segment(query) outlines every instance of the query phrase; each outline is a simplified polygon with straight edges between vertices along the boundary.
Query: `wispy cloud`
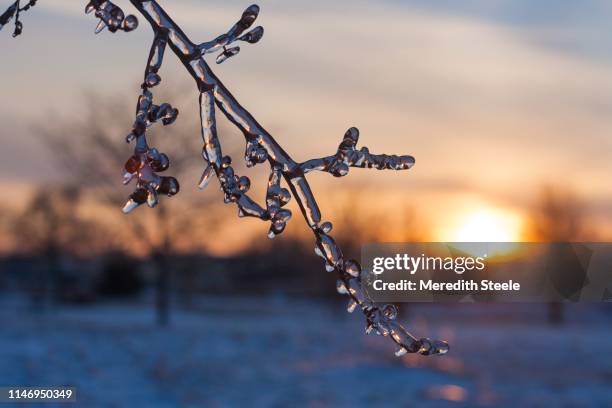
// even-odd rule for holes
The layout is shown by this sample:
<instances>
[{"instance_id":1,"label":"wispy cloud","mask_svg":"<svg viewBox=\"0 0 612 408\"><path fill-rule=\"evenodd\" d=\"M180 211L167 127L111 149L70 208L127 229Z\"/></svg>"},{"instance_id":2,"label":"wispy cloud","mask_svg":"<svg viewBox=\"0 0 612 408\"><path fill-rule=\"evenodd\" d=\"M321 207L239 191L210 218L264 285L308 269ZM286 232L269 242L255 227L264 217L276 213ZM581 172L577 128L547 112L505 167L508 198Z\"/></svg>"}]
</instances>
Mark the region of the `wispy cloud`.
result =
<instances>
[{"instance_id":1,"label":"wispy cloud","mask_svg":"<svg viewBox=\"0 0 612 408\"><path fill-rule=\"evenodd\" d=\"M418 164L406 187L429 194L432 185L440 185L440 180L474 194L506 198L510 204L527 195L543 181L569 183L596 202L612 200L612 188L602 174L610 174L612 86L611 66L602 43L596 39L612 32L601 13L612 8L607 2L591 0L586 3L474 0L465 2L443 1L330 1L294 2L275 0L259 2L262 7L260 21L267 30L262 44L245 46L240 56L216 69L219 74L263 123L277 131L277 138L300 158L332 152L346 128L354 124L362 129L363 141L376 151L414 153ZM116 93L132 86L139 72L151 36L146 26L131 34L103 35L97 38L80 28L96 25L73 0L52 0L37 5L50 23L67 20L79 25L77 38L70 36L67 26L52 33L46 25L28 24L25 38L9 63L0 65L1 77L12 77L3 97L15 102L5 109L32 120L49 106L61 103L78 110L73 90L103 82L107 91ZM240 1L185 1L162 2L193 39L208 40L231 26L247 3ZM177 86L190 81L176 62L169 59L163 73L165 86ZM38 87L25 88L21 85L34 75L45 78ZM438 188L440 194L456 194L457 189ZM44 96L33 115L30 103ZM397 176L376 179L399 183ZM50 44L66 44L49 52ZM0 38L0 46L8 45L8 38ZM417 198L414 205L428 206ZM367 174L369 181L378 175Z\"/></svg>"}]
</instances>

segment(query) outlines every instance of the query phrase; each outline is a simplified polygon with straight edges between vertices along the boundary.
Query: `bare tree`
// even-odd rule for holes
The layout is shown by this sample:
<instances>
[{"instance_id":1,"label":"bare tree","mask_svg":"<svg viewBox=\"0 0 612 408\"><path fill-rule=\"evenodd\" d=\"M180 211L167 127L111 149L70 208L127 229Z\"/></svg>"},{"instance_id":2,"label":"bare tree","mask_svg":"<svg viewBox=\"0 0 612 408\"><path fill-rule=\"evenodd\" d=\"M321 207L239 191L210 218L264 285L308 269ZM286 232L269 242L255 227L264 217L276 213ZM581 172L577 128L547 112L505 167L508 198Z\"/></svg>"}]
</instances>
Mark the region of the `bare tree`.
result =
<instances>
[{"instance_id":1,"label":"bare tree","mask_svg":"<svg viewBox=\"0 0 612 408\"><path fill-rule=\"evenodd\" d=\"M573 242L583 240L588 234L584 219L584 207L577 195L569 189L548 185L542 187L530 218L528 236L533 241L555 243ZM560 324L564 321L563 304L559 302L550 302L548 306L548 319L551 324Z\"/></svg>"},{"instance_id":2,"label":"bare tree","mask_svg":"<svg viewBox=\"0 0 612 408\"><path fill-rule=\"evenodd\" d=\"M79 214L80 196L82 191L77 187L54 187L50 188L40 188L33 196L23 212L13 219L11 227L12 233L20 244L19 250L32 254L41 254L45 260L45 265L43 269L37 268L37 277L33 281L31 293L34 305L40 310L50 301L59 295L59 282L61 270L60 257L65 254L76 256L100 251L106 241L105 236L109 231L95 221Z\"/></svg>"},{"instance_id":3,"label":"bare tree","mask_svg":"<svg viewBox=\"0 0 612 408\"><path fill-rule=\"evenodd\" d=\"M379 208L372 208L372 201L367 199L367 193L355 186L349 193L334 200L335 204L333 210L335 220L339 226L336 232L336 238L343 248L348 248L349 252L358 253L364 243L375 242L419 242L423 240L427 233L426 227L420 224L414 209L409 205L402 203L397 203L397 208L392 212Z\"/></svg>"},{"instance_id":4,"label":"bare tree","mask_svg":"<svg viewBox=\"0 0 612 408\"><path fill-rule=\"evenodd\" d=\"M116 209L127 194L116 186L121 174L116 170L124 165L122 158L125 154L125 145L116 144L116 136L125 125L130 122L129 108L123 98L111 97L93 93L86 93L82 104L85 114L72 116L57 120L52 125L46 122L35 127L40 139L54 155L57 163L64 171L68 183L79 186L85 195L95 195L97 202L107 208L103 217L109 222L117 225L120 232L114 236L115 244L122 248L129 248L149 254L156 274L155 283L158 324L164 325L168 323L171 291L171 265L168 259L186 239L197 243L203 232L218 225L214 218L201 213L194 217L194 206L215 206L209 196L186 194L186 200L179 202L171 202L155 211L144 212L126 218ZM195 126L197 115L186 116L168 137L173 141L164 146L176 160L175 170L179 174L188 174L199 155L194 154L200 147L197 138L190 137L189 126ZM79 143L74 143L73 135L78 135Z\"/></svg>"}]
</instances>

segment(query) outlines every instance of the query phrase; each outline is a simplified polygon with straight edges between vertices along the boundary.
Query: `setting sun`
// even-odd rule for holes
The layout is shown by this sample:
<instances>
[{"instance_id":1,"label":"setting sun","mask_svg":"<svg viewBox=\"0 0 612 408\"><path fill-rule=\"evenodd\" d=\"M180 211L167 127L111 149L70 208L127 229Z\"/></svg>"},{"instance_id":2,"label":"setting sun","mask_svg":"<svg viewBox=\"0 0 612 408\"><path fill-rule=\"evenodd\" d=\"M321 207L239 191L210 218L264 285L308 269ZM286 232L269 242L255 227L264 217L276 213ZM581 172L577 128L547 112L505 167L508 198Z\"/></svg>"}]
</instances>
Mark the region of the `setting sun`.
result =
<instances>
[{"instance_id":1,"label":"setting sun","mask_svg":"<svg viewBox=\"0 0 612 408\"><path fill-rule=\"evenodd\" d=\"M459 219L457 225L451 233L453 242L515 242L520 240L521 220L517 214L508 211L485 208L469 212Z\"/></svg>"}]
</instances>

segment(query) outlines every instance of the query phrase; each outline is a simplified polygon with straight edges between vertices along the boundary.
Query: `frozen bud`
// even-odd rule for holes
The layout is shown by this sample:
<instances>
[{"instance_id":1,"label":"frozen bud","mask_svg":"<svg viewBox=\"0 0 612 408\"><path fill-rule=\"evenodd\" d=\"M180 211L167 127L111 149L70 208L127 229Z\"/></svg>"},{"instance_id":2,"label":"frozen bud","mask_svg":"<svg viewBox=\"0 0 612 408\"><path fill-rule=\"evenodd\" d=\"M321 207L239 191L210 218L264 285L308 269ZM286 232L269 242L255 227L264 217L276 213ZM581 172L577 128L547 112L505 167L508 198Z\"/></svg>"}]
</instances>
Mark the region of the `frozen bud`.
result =
<instances>
[{"instance_id":1,"label":"frozen bud","mask_svg":"<svg viewBox=\"0 0 612 408\"><path fill-rule=\"evenodd\" d=\"M136 175L135 173L125 172L123 176L123 184L126 185L130 183L131 181Z\"/></svg>"},{"instance_id":2,"label":"frozen bud","mask_svg":"<svg viewBox=\"0 0 612 408\"><path fill-rule=\"evenodd\" d=\"M291 200L291 196L289 190L282 188L279 193L278 196L278 198L283 206L287 204Z\"/></svg>"},{"instance_id":3,"label":"frozen bud","mask_svg":"<svg viewBox=\"0 0 612 408\"><path fill-rule=\"evenodd\" d=\"M447 342L443 341L434 341L433 346L433 354L443 355L447 353L450 349L450 348Z\"/></svg>"},{"instance_id":4,"label":"frozen bud","mask_svg":"<svg viewBox=\"0 0 612 408\"><path fill-rule=\"evenodd\" d=\"M171 124L175 121L178 116L179 112L178 109L173 108L169 108L165 113L162 118L162 124L166 126Z\"/></svg>"},{"instance_id":5,"label":"frozen bud","mask_svg":"<svg viewBox=\"0 0 612 408\"><path fill-rule=\"evenodd\" d=\"M359 139L359 130L353 126L352 128L348 129L344 136L343 140L339 147L340 151L344 152L355 147Z\"/></svg>"},{"instance_id":6,"label":"frozen bud","mask_svg":"<svg viewBox=\"0 0 612 408\"><path fill-rule=\"evenodd\" d=\"M238 188L244 193L248 192L248 191L250 188L251 184L249 178L245 176L241 176L238 180Z\"/></svg>"},{"instance_id":7,"label":"frozen bud","mask_svg":"<svg viewBox=\"0 0 612 408\"><path fill-rule=\"evenodd\" d=\"M180 190L180 186L176 178L172 177L161 177L161 181L158 190L159 193L168 195L170 197L176 195Z\"/></svg>"},{"instance_id":8,"label":"frozen bud","mask_svg":"<svg viewBox=\"0 0 612 408\"><path fill-rule=\"evenodd\" d=\"M325 266L325 268L326 272L330 273L335 271L335 267L326 263Z\"/></svg>"},{"instance_id":9,"label":"frozen bud","mask_svg":"<svg viewBox=\"0 0 612 408\"><path fill-rule=\"evenodd\" d=\"M102 20L100 20L97 25L94 31L96 33L94 34L98 34L106 27L106 23Z\"/></svg>"},{"instance_id":10,"label":"frozen bud","mask_svg":"<svg viewBox=\"0 0 612 408\"><path fill-rule=\"evenodd\" d=\"M402 346L401 346L395 351L395 355L396 357L400 357L406 354L407 354L408 350Z\"/></svg>"},{"instance_id":11,"label":"frozen bud","mask_svg":"<svg viewBox=\"0 0 612 408\"><path fill-rule=\"evenodd\" d=\"M147 158L152 161L158 159L160 155L159 151L155 148L152 148L147 151Z\"/></svg>"},{"instance_id":12,"label":"frozen bud","mask_svg":"<svg viewBox=\"0 0 612 408\"><path fill-rule=\"evenodd\" d=\"M338 293L344 295L349 293L344 282L342 280L338 280L336 284L336 288Z\"/></svg>"},{"instance_id":13,"label":"frozen bud","mask_svg":"<svg viewBox=\"0 0 612 408\"><path fill-rule=\"evenodd\" d=\"M148 87L154 87L158 85L161 81L161 78L157 73L151 72L146 76L145 81L145 85Z\"/></svg>"},{"instance_id":14,"label":"frozen bud","mask_svg":"<svg viewBox=\"0 0 612 408\"><path fill-rule=\"evenodd\" d=\"M292 214L290 210L285 209L281 209L277 211L274 218L281 221L286 222L291 218Z\"/></svg>"},{"instance_id":15,"label":"frozen bud","mask_svg":"<svg viewBox=\"0 0 612 408\"><path fill-rule=\"evenodd\" d=\"M264 31L263 27L259 26L239 38L240 41L244 41L249 43L254 44L260 41L264 34Z\"/></svg>"},{"instance_id":16,"label":"frozen bud","mask_svg":"<svg viewBox=\"0 0 612 408\"><path fill-rule=\"evenodd\" d=\"M146 202L149 208L153 208L157 205L159 201L157 192L153 189L152 188L148 190L147 198Z\"/></svg>"},{"instance_id":17,"label":"frozen bud","mask_svg":"<svg viewBox=\"0 0 612 408\"><path fill-rule=\"evenodd\" d=\"M129 158L125 164L125 170L129 173L136 173L140 168L142 164L140 158L136 155L134 155Z\"/></svg>"},{"instance_id":18,"label":"frozen bud","mask_svg":"<svg viewBox=\"0 0 612 408\"><path fill-rule=\"evenodd\" d=\"M151 105L148 111L148 119L150 122L154 122L161 118L166 112L166 111L161 109L166 109L170 106L167 104L163 104L160 106L154 104L152 105Z\"/></svg>"},{"instance_id":19,"label":"frozen bud","mask_svg":"<svg viewBox=\"0 0 612 408\"><path fill-rule=\"evenodd\" d=\"M211 179L214 174L214 169L212 165L208 165L204 171L200 179L199 186L197 186L201 189L203 189L207 187Z\"/></svg>"},{"instance_id":20,"label":"frozen bud","mask_svg":"<svg viewBox=\"0 0 612 408\"><path fill-rule=\"evenodd\" d=\"M347 164L343 163L337 163L334 167L332 171L332 174L336 177L342 177L346 176L349 172L349 167Z\"/></svg>"},{"instance_id":21,"label":"frozen bud","mask_svg":"<svg viewBox=\"0 0 612 408\"><path fill-rule=\"evenodd\" d=\"M383 307L382 312L383 316L389 320L393 320L397 318L398 312L397 307L392 304L388 304Z\"/></svg>"},{"instance_id":22,"label":"frozen bud","mask_svg":"<svg viewBox=\"0 0 612 408\"><path fill-rule=\"evenodd\" d=\"M151 167L154 171L158 172L162 172L168 169L170 164L170 163L169 159L167 155L163 153L160 153L157 158L151 162Z\"/></svg>"},{"instance_id":23,"label":"frozen bud","mask_svg":"<svg viewBox=\"0 0 612 408\"><path fill-rule=\"evenodd\" d=\"M347 283L347 288L349 292L353 297L356 300L361 303L367 300L364 292L362 288L360 280L357 278L351 278Z\"/></svg>"},{"instance_id":24,"label":"frozen bud","mask_svg":"<svg viewBox=\"0 0 612 408\"><path fill-rule=\"evenodd\" d=\"M95 10L95 6L91 0L86 6L85 11L86 14L88 14Z\"/></svg>"},{"instance_id":25,"label":"frozen bud","mask_svg":"<svg viewBox=\"0 0 612 408\"><path fill-rule=\"evenodd\" d=\"M257 18L260 10L259 5L254 4L245 9L241 17L241 18L237 24L239 25L242 30L248 29L254 22Z\"/></svg>"},{"instance_id":26,"label":"frozen bud","mask_svg":"<svg viewBox=\"0 0 612 408\"><path fill-rule=\"evenodd\" d=\"M147 190L142 188L140 188L130 195L130 198L139 204L142 204L146 202L147 196Z\"/></svg>"},{"instance_id":27,"label":"frozen bud","mask_svg":"<svg viewBox=\"0 0 612 408\"><path fill-rule=\"evenodd\" d=\"M139 206L143 204L147 201L147 191L144 189L138 189L133 193L131 194L129 200L125 205L122 210L125 214L129 213Z\"/></svg>"},{"instance_id":28,"label":"frozen bud","mask_svg":"<svg viewBox=\"0 0 612 408\"><path fill-rule=\"evenodd\" d=\"M405 170L409 169L414 166L415 162L415 161L414 157L410 156L402 156L398 158L398 160L397 169L401 170Z\"/></svg>"},{"instance_id":29,"label":"frozen bud","mask_svg":"<svg viewBox=\"0 0 612 408\"><path fill-rule=\"evenodd\" d=\"M110 14L112 18L118 20L122 21L123 20L125 16L121 8L117 7L115 7L111 10Z\"/></svg>"},{"instance_id":30,"label":"frozen bud","mask_svg":"<svg viewBox=\"0 0 612 408\"><path fill-rule=\"evenodd\" d=\"M418 353L424 355L428 355L433 354L432 351L433 351L433 347L431 339L427 338L421 338L418 342L418 344L419 348Z\"/></svg>"},{"instance_id":31,"label":"frozen bud","mask_svg":"<svg viewBox=\"0 0 612 408\"><path fill-rule=\"evenodd\" d=\"M342 259L342 255L341 251L334 241L330 236L323 234L318 234L318 238L319 244L329 264L334 265L334 266L339 265Z\"/></svg>"},{"instance_id":32,"label":"frozen bud","mask_svg":"<svg viewBox=\"0 0 612 408\"><path fill-rule=\"evenodd\" d=\"M353 313L358 305L352 298L347 305L347 310L349 313Z\"/></svg>"},{"instance_id":33,"label":"frozen bud","mask_svg":"<svg viewBox=\"0 0 612 408\"><path fill-rule=\"evenodd\" d=\"M258 163L263 163L268 159L268 155L267 151L263 148L259 147L256 151L255 157L255 161Z\"/></svg>"},{"instance_id":34,"label":"frozen bud","mask_svg":"<svg viewBox=\"0 0 612 408\"><path fill-rule=\"evenodd\" d=\"M330 222L323 222L325 223L321 224L320 228L323 232L327 234L331 232L333 227L332 223Z\"/></svg>"},{"instance_id":35,"label":"frozen bud","mask_svg":"<svg viewBox=\"0 0 612 408\"><path fill-rule=\"evenodd\" d=\"M225 156L222 158L221 167L224 169L228 168L231 165L232 161L230 156Z\"/></svg>"},{"instance_id":36,"label":"frozen bud","mask_svg":"<svg viewBox=\"0 0 612 408\"><path fill-rule=\"evenodd\" d=\"M236 55L240 52L240 47L236 46L236 47L229 48L224 50L216 59L216 64L220 64L224 62L228 59L235 56Z\"/></svg>"},{"instance_id":37,"label":"frozen bud","mask_svg":"<svg viewBox=\"0 0 612 408\"><path fill-rule=\"evenodd\" d=\"M361 272L361 268L358 262L356 261L351 259L344 262L344 269L347 274L354 277L359 277L359 276Z\"/></svg>"},{"instance_id":38,"label":"frozen bud","mask_svg":"<svg viewBox=\"0 0 612 408\"><path fill-rule=\"evenodd\" d=\"M122 209L122 211L124 214L128 214L142 204L139 204L132 199L129 199Z\"/></svg>"},{"instance_id":39,"label":"frozen bud","mask_svg":"<svg viewBox=\"0 0 612 408\"><path fill-rule=\"evenodd\" d=\"M125 32L129 32L135 30L138 26L138 19L133 15L129 15L123 20L122 24L122 28Z\"/></svg>"}]
</instances>

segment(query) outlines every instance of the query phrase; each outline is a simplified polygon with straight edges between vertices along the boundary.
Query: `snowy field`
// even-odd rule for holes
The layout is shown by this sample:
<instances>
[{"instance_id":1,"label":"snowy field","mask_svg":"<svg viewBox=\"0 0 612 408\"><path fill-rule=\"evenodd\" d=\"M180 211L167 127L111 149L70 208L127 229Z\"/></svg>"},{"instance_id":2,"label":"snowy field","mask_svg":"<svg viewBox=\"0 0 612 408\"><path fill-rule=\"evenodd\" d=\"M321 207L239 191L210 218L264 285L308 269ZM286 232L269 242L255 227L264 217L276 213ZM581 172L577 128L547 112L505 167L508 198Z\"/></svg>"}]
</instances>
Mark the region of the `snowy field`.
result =
<instances>
[{"instance_id":1,"label":"snowy field","mask_svg":"<svg viewBox=\"0 0 612 408\"><path fill-rule=\"evenodd\" d=\"M548 326L541 320L543 305L532 306L535 319L504 319L505 323L497 322L507 309L464 313L460 308L449 310L413 307L405 321L415 334L448 339L451 343L451 354L442 357L394 356L391 341L364 334L360 316L343 313L341 305L278 299L219 298L200 302L192 311L173 310L172 325L164 329L155 326L153 308L145 305L103 305L72 307L56 307L42 316L33 314L17 303L6 299L1 302L3 327L0 333L0 384L5 385L75 385L78 389L79 407L106 407L329 406L493 406L548 407L612 406L612 313L610 309L570 310L568 324L557 328Z\"/></svg>"}]
</instances>

